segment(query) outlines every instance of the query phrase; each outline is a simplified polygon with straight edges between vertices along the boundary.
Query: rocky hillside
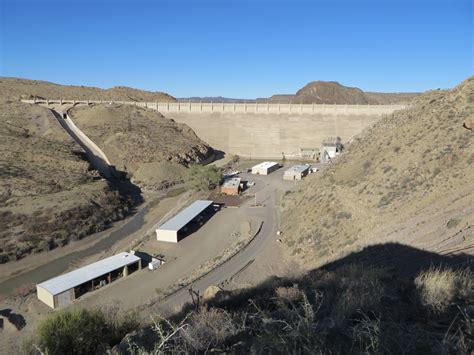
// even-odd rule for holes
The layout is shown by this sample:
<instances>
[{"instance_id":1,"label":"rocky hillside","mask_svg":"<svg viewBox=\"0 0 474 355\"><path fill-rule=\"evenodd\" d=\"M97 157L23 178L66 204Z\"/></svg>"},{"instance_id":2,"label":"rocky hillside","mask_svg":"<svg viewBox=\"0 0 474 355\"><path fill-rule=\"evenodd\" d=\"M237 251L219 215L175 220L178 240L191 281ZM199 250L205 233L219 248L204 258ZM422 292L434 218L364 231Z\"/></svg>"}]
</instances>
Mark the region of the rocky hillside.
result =
<instances>
[{"instance_id":1,"label":"rocky hillside","mask_svg":"<svg viewBox=\"0 0 474 355\"><path fill-rule=\"evenodd\" d=\"M346 87L337 82L314 81L309 83L299 90L293 95L275 95L269 98L270 101L291 102L297 103L336 104L379 104L402 103L406 102L418 95L414 93L377 93L365 92L358 88L354 87Z\"/></svg>"},{"instance_id":2,"label":"rocky hillside","mask_svg":"<svg viewBox=\"0 0 474 355\"><path fill-rule=\"evenodd\" d=\"M370 244L394 241L440 254L463 253L473 254L474 230L474 153L473 132L464 127L474 114L474 78L472 77L450 91L430 91L416 98L409 109L396 112L362 132L349 146L345 153L321 174L312 176L282 199L284 207L284 241L290 254L307 267L322 265ZM412 262L408 257L400 262L408 265Z\"/></svg>"},{"instance_id":3,"label":"rocky hillside","mask_svg":"<svg viewBox=\"0 0 474 355\"><path fill-rule=\"evenodd\" d=\"M60 98L84 100L112 100L125 101L172 102L177 101L171 96L162 92L152 92L125 87L121 86L108 89L102 89L94 87L61 85L43 81L31 80L16 78L0 77L0 97L8 98L15 100L22 98L26 99L35 97L49 99L60 99Z\"/></svg>"},{"instance_id":4,"label":"rocky hillside","mask_svg":"<svg viewBox=\"0 0 474 355\"><path fill-rule=\"evenodd\" d=\"M150 190L155 190L172 185L182 180L185 167L190 164L203 162L213 157L213 149L198 138L192 129L185 125L166 118L154 110L126 105L98 105L93 107L79 106L69 111L76 125L86 133L95 143L99 145L113 165L119 170L127 172L133 177L133 181L141 187Z\"/></svg>"},{"instance_id":5,"label":"rocky hillside","mask_svg":"<svg viewBox=\"0 0 474 355\"><path fill-rule=\"evenodd\" d=\"M109 227L112 221L121 219L128 214L135 201L117 186L102 179L96 171L92 170L80 147L66 134L52 113L46 108L19 102L20 97L40 97L95 98L125 100L173 100L169 96L159 93L150 93L127 88L116 88L105 90L95 88L63 86L44 82L10 78L0 78L0 148L2 155L0 166L0 263L18 259L32 253L43 251L67 244L71 240L76 240ZM78 124L110 157L119 170L126 168L135 182L146 188L159 189L176 183L182 180L188 164L202 161L212 156L212 149L204 143L186 126L165 118L158 113L137 108L99 105L91 108L78 108L73 111Z\"/></svg>"},{"instance_id":6,"label":"rocky hillside","mask_svg":"<svg viewBox=\"0 0 474 355\"><path fill-rule=\"evenodd\" d=\"M28 254L52 249L66 244L71 240L81 239L87 235L107 228L112 221L122 218L127 214L132 202L122 196L106 182L99 178L97 173L91 171L88 163L78 147L72 142L48 109L19 102L0 98L0 148L2 155L0 166L0 263L18 259Z\"/></svg>"}]
</instances>

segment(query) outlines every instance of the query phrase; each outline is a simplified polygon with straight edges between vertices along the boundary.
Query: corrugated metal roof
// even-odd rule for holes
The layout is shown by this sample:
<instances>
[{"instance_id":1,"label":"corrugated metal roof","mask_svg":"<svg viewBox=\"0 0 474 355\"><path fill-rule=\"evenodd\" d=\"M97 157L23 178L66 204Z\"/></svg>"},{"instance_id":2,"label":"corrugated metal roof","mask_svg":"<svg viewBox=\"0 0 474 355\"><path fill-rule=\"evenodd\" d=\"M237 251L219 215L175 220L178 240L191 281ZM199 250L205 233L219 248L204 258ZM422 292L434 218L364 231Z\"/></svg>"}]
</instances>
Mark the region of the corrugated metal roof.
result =
<instances>
[{"instance_id":1,"label":"corrugated metal roof","mask_svg":"<svg viewBox=\"0 0 474 355\"><path fill-rule=\"evenodd\" d=\"M132 254L125 252L121 253L96 262L48 280L37 285L54 295L59 294L65 291L113 271L136 262L140 260L140 258Z\"/></svg>"},{"instance_id":2,"label":"corrugated metal roof","mask_svg":"<svg viewBox=\"0 0 474 355\"><path fill-rule=\"evenodd\" d=\"M157 230L179 231L182 228L192 220L204 210L213 203L213 201L205 200L197 200L189 206L172 218L157 228Z\"/></svg>"},{"instance_id":3,"label":"corrugated metal roof","mask_svg":"<svg viewBox=\"0 0 474 355\"><path fill-rule=\"evenodd\" d=\"M297 165L293 166L285 171L285 173L302 173L307 170L309 169L309 165L303 164L301 165Z\"/></svg>"},{"instance_id":4,"label":"corrugated metal roof","mask_svg":"<svg viewBox=\"0 0 474 355\"><path fill-rule=\"evenodd\" d=\"M239 186L241 182L241 178L229 178L231 179L226 179L223 184L223 187L227 188L238 187L240 187Z\"/></svg>"},{"instance_id":5,"label":"corrugated metal roof","mask_svg":"<svg viewBox=\"0 0 474 355\"><path fill-rule=\"evenodd\" d=\"M272 167L278 164L277 162L263 162L253 167L252 169L258 169L262 168L267 169Z\"/></svg>"}]
</instances>

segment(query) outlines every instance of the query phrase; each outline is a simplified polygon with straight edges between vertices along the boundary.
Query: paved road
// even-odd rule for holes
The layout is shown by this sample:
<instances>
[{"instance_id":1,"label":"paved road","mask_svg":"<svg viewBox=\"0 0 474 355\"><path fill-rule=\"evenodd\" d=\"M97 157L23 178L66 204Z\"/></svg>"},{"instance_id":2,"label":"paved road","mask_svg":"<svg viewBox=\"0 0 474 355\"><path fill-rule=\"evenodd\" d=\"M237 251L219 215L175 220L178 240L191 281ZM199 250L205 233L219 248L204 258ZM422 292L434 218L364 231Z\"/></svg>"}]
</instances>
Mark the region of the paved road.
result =
<instances>
[{"instance_id":1,"label":"paved road","mask_svg":"<svg viewBox=\"0 0 474 355\"><path fill-rule=\"evenodd\" d=\"M253 180L258 180L257 185L261 187L257 191L259 197L259 201L265 201L265 206L260 209L263 209L264 220L261 231L254 240L243 250L232 258L203 277L190 285L179 290L153 306L147 311L164 314L169 314L179 309L186 303L190 301L189 287L198 292L201 296L209 286L222 284L226 281L230 281L233 277L255 260L267 245L276 235L280 221L278 211L275 205L275 190L271 185L264 182L264 179L255 177Z\"/></svg>"}]
</instances>

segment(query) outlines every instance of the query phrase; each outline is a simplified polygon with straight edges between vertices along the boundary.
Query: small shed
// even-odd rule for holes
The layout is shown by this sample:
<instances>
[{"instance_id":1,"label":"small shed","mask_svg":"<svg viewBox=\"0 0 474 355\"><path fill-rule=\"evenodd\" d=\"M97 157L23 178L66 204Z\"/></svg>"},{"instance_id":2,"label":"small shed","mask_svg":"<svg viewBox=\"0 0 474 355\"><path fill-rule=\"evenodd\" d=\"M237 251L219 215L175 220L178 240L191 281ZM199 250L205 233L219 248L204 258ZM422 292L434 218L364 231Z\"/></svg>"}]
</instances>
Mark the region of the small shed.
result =
<instances>
[{"instance_id":1,"label":"small shed","mask_svg":"<svg viewBox=\"0 0 474 355\"><path fill-rule=\"evenodd\" d=\"M224 181L224 182L220 189L220 192L227 195L239 195L240 192L241 178L229 178Z\"/></svg>"},{"instance_id":2,"label":"small shed","mask_svg":"<svg viewBox=\"0 0 474 355\"><path fill-rule=\"evenodd\" d=\"M263 175L267 175L276 170L280 167L278 163L276 162L263 162L253 167L252 168L252 174Z\"/></svg>"},{"instance_id":3,"label":"small shed","mask_svg":"<svg viewBox=\"0 0 474 355\"><path fill-rule=\"evenodd\" d=\"M307 164L303 164L301 165L297 165L293 166L285 171L284 174L283 179L286 180L300 180L308 174L310 166Z\"/></svg>"}]
</instances>

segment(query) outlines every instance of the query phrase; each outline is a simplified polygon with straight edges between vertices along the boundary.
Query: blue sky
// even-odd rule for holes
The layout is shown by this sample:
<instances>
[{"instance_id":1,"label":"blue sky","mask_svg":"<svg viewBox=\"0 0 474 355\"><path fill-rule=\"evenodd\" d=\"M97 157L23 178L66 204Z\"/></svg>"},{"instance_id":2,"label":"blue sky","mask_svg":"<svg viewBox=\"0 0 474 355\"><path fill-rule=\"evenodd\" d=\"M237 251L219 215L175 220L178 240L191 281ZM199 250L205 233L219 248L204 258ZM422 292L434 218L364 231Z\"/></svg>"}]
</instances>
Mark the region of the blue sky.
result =
<instances>
[{"instance_id":1,"label":"blue sky","mask_svg":"<svg viewBox=\"0 0 474 355\"><path fill-rule=\"evenodd\" d=\"M197 96L220 96L247 98L263 97L278 93L292 93L311 80L333 80L349 86L356 86L368 91L422 91L427 89L451 87L473 74L473 9L471 0L353 1L284 1L254 0L176 1L38 0L0 0L0 76L12 76L70 84L106 87L124 85L149 90L165 91L176 97Z\"/></svg>"}]
</instances>

